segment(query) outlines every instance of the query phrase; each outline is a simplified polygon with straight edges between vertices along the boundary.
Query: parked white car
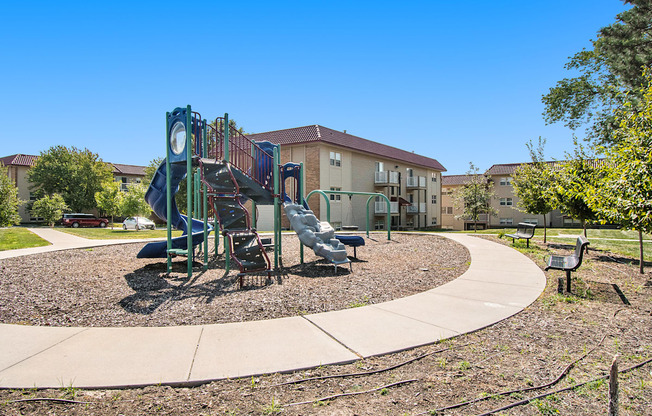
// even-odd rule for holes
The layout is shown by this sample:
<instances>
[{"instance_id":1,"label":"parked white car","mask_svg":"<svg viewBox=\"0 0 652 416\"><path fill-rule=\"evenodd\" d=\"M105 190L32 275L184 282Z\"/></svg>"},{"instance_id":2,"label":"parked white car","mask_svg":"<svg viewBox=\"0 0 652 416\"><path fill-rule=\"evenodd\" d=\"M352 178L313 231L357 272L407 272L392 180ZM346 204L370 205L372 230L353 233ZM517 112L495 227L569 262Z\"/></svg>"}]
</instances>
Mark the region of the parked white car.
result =
<instances>
[{"instance_id":1,"label":"parked white car","mask_svg":"<svg viewBox=\"0 0 652 416\"><path fill-rule=\"evenodd\" d=\"M144 217L127 217L123 222L123 230L132 229L138 230L143 229L148 229L155 230L155 223L149 219Z\"/></svg>"}]
</instances>

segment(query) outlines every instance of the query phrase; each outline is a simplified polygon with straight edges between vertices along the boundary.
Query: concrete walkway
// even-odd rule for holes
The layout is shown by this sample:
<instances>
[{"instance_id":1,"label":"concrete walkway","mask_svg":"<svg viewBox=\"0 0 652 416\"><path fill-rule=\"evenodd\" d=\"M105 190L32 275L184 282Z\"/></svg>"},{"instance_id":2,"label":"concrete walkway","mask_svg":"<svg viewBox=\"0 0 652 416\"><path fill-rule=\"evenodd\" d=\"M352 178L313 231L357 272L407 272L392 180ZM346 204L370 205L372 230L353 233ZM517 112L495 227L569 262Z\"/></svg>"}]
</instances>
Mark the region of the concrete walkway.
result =
<instances>
[{"instance_id":1,"label":"concrete walkway","mask_svg":"<svg viewBox=\"0 0 652 416\"><path fill-rule=\"evenodd\" d=\"M162 239L121 239L99 240L88 239L80 237L48 227L40 227L36 228L26 228L30 231L45 240L51 243L51 245L12 250L8 250L0 251L0 259L12 258L27 255L78 248L87 248L111 245L154 241Z\"/></svg>"},{"instance_id":2,"label":"concrete walkway","mask_svg":"<svg viewBox=\"0 0 652 416\"><path fill-rule=\"evenodd\" d=\"M303 369L324 365L350 362L361 358L400 351L480 329L514 315L537 299L545 287L546 279L541 269L521 253L506 246L471 236L451 233L443 235L464 245L470 251L472 262L467 272L452 282L416 295L384 303L332 312L263 321L179 327L75 328L0 325L0 388L58 388L62 387L101 388L151 385L159 383L169 385L193 385L216 379L231 378Z\"/></svg>"}]
</instances>

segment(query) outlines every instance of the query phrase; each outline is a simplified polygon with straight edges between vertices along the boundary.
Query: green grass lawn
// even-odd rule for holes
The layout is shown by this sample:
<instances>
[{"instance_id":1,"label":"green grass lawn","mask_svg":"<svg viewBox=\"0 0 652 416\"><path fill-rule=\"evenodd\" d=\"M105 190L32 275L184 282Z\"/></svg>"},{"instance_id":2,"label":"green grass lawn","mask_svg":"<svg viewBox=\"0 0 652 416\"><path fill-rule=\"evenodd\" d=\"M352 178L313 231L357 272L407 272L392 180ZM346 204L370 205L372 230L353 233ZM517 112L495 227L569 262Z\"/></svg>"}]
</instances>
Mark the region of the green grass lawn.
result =
<instances>
[{"instance_id":1,"label":"green grass lawn","mask_svg":"<svg viewBox=\"0 0 652 416\"><path fill-rule=\"evenodd\" d=\"M108 228L77 228L57 227L57 231L61 231L84 238L91 239L134 239L157 238L162 238L166 237L167 233L166 229L146 230L137 231L133 230L124 230L120 227L116 226L114 229ZM181 236L182 232L179 230L173 230L172 233L173 237Z\"/></svg>"},{"instance_id":2,"label":"green grass lawn","mask_svg":"<svg viewBox=\"0 0 652 416\"><path fill-rule=\"evenodd\" d=\"M639 250L638 233L635 231L629 231L614 229L587 229L587 237L590 242L590 247L596 249L604 251L610 251L614 253L635 259L639 259ZM564 228L549 228L547 231L547 243L558 243L571 245L575 245L576 237L582 233L582 229ZM645 259L649 259L652 248L652 236L647 234L643 234ZM517 230L514 228L506 228L504 229L499 229L479 230L478 233L498 235L502 233L510 234ZM543 228L537 227L534 238L543 242ZM473 231L465 231L465 233L473 234Z\"/></svg>"},{"instance_id":3,"label":"green grass lawn","mask_svg":"<svg viewBox=\"0 0 652 416\"><path fill-rule=\"evenodd\" d=\"M17 227L0 229L0 251L24 248L37 247L50 245L50 243L34 234L25 228Z\"/></svg>"}]
</instances>

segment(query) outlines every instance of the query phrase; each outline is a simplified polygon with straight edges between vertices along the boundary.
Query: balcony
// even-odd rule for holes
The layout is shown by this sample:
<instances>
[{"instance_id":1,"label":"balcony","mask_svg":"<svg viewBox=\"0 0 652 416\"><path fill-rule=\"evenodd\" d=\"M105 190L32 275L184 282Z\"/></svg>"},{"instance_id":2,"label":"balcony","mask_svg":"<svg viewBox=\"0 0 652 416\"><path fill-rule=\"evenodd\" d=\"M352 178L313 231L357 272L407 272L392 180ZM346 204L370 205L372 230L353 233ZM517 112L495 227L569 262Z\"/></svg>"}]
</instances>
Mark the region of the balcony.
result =
<instances>
[{"instance_id":1,"label":"balcony","mask_svg":"<svg viewBox=\"0 0 652 416\"><path fill-rule=\"evenodd\" d=\"M377 185L389 185L393 184L398 185L399 183L399 173L394 171L380 171L375 173L374 183Z\"/></svg>"},{"instance_id":2,"label":"balcony","mask_svg":"<svg viewBox=\"0 0 652 416\"><path fill-rule=\"evenodd\" d=\"M413 176L411 177L407 177L406 180L407 188L426 188L426 177L422 176Z\"/></svg>"},{"instance_id":3,"label":"balcony","mask_svg":"<svg viewBox=\"0 0 652 416\"><path fill-rule=\"evenodd\" d=\"M387 214L387 203L384 201L375 201L375 203L374 210L375 214ZM394 202L390 202L390 206L391 214L397 214L399 211L399 205L398 201Z\"/></svg>"},{"instance_id":4,"label":"balcony","mask_svg":"<svg viewBox=\"0 0 652 416\"><path fill-rule=\"evenodd\" d=\"M407 209L407 214L412 214L412 215L420 213L426 213L426 203L418 203L420 204L413 203L413 204L406 207Z\"/></svg>"}]
</instances>

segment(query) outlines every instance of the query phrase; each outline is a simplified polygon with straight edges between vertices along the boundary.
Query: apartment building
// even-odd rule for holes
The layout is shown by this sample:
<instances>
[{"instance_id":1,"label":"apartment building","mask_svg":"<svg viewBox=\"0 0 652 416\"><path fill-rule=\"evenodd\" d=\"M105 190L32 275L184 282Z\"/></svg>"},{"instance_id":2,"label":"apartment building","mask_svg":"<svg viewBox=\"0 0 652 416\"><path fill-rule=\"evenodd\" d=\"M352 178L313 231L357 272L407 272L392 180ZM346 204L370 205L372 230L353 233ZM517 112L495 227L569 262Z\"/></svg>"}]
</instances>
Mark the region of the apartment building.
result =
<instances>
[{"instance_id":1,"label":"apartment building","mask_svg":"<svg viewBox=\"0 0 652 416\"><path fill-rule=\"evenodd\" d=\"M318 125L300 127L248 135L254 141L268 141L280 145L281 163L292 162L303 163L304 171L305 195L315 189L341 191L373 192L385 194L390 200L391 228L396 229L414 229L440 226L441 216L441 173L446 170L437 160L365 139ZM362 230L366 229L366 205L368 196L329 195L331 224L336 228L345 227L357 227ZM387 204L379 198L369 205L370 228L379 230L386 229ZM326 220L325 205L318 194L308 200L310 207L321 220ZM259 229L266 229L264 217L269 216L261 206Z\"/></svg>"},{"instance_id":2,"label":"apartment building","mask_svg":"<svg viewBox=\"0 0 652 416\"><path fill-rule=\"evenodd\" d=\"M485 178L489 177L493 183L495 198L491 201L491 205L497 212L496 216L483 214L478 222L478 228L510 228L521 222L543 225L544 221L543 215L538 215L522 212L516 208L519 201L512 184L513 173L522 163L513 164L494 164L481 176ZM473 229L473 221L455 218L462 213L462 209L454 198L455 191L469 181L470 177L466 175L450 175L442 177L442 228L457 230L466 230ZM577 221L557 210L554 210L546 216L547 227L575 227L581 224Z\"/></svg>"},{"instance_id":3,"label":"apartment building","mask_svg":"<svg viewBox=\"0 0 652 416\"><path fill-rule=\"evenodd\" d=\"M8 169L9 178L13 180L18 189L18 197L24 201L34 201L36 197L31 184L27 178L27 172L35 162L38 156L21 154L16 154L0 158L0 163ZM121 183L121 189L125 192L128 188L129 184L136 183L140 183L145 174L144 166L117 164L111 163L114 177L114 180ZM32 217L28 210L28 204L23 204L18 208L22 223L38 222L41 219Z\"/></svg>"}]
</instances>

